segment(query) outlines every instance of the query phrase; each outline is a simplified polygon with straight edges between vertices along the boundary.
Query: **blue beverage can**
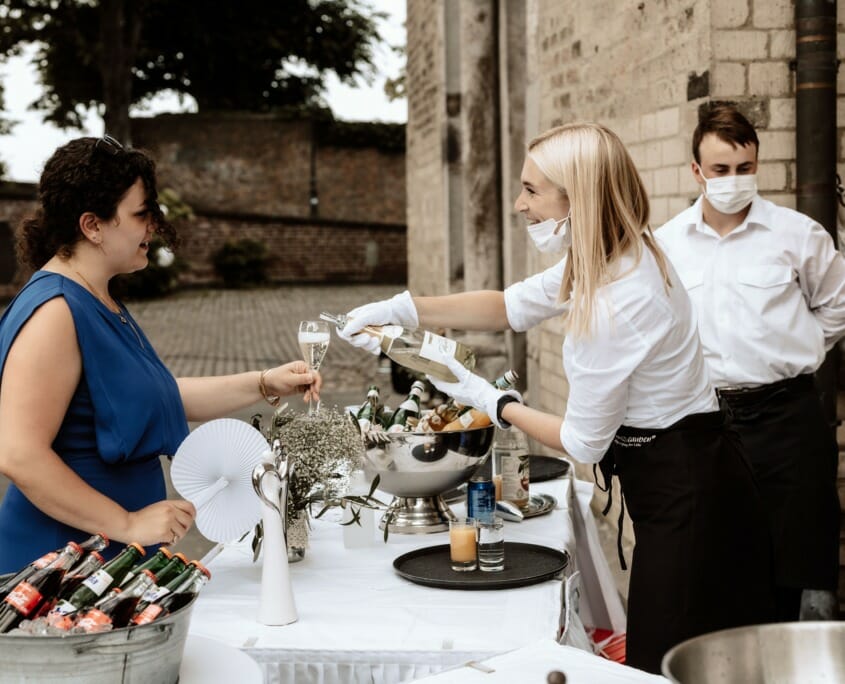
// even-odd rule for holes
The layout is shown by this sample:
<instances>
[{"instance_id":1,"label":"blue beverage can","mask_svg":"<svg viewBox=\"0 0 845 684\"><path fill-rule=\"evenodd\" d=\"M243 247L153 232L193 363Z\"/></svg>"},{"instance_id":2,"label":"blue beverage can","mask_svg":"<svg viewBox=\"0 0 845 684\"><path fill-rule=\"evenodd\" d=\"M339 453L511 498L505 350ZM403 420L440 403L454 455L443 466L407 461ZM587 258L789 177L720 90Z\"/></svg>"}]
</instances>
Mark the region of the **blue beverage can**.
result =
<instances>
[{"instance_id":1,"label":"blue beverage can","mask_svg":"<svg viewBox=\"0 0 845 684\"><path fill-rule=\"evenodd\" d=\"M483 522L492 522L495 514L495 487L492 480L472 479L467 486L467 516Z\"/></svg>"}]
</instances>

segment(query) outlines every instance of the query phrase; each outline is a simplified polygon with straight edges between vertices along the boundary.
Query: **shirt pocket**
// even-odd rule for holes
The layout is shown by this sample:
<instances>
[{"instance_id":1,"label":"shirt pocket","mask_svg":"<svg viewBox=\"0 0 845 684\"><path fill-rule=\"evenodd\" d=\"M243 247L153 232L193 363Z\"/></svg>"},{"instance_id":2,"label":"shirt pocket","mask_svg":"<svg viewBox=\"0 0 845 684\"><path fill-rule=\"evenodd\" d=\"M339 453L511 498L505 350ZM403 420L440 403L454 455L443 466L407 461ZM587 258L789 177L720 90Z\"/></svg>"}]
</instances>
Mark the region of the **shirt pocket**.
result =
<instances>
[{"instance_id":1,"label":"shirt pocket","mask_svg":"<svg viewBox=\"0 0 845 684\"><path fill-rule=\"evenodd\" d=\"M739 267L736 274L738 299L735 303L737 307L736 323L750 333L766 335L779 329L780 320L783 315L781 309L793 296L792 290L795 279L792 269L786 265L763 265Z\"/></svg>"},{"instance_id":2,"label":"shirt pocket","mask_svg":"<svg viewBox=\"0 0 845 684\"><path fill-rule=\"evenodd\" d=\"M703 285L704 279L704 273L703 269L686 269L678 274L681 281L687 291L693 290Z\"/></svg>"},{"instance_id":3,"label":"shirt pocket","mask_svg":"<svg viewBox=\"0 0 845 684\"><path fill-rule=\"evenodd\" d=\"M783 265L761 265L759 266L748 266L739 268L737 272L737 279L740 284L753 288L760 289L769 289L776 288L785 289L794 279L793 271L789 266Z\"/></svg>"}]
</instances>

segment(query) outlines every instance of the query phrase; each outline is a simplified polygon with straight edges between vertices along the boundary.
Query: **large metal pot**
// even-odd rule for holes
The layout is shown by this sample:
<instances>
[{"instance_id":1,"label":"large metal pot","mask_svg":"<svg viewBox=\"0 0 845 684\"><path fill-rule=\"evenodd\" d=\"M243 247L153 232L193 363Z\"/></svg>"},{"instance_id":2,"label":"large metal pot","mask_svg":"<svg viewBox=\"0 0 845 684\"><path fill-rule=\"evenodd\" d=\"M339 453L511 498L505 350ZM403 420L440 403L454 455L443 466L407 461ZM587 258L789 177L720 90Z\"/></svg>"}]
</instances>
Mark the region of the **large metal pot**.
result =
<instances>
[{"instance_id":1,"label":"large metal pot","mask_svg":"<svg viewBox=\"0 0 845 684\"><path fill-rule=\"evenodd\" d=\"M667 652L662 661L662 673L672 681L681 684L831 684L845 681L845 622L795 622L743 627L710 633L684 641Z\"/></svg>"},{"instance_id":2,"label":"large metal pot","mask_svg":"<svg viewBox=\"0 0 845 684\"><path fill-rule=\"evenodd\" d=\"M0 684L19 684L35 682L42 684L171 684L177 682L194 601L163 619L141 626L127 627L97 634L86 634L51 637L1 635L0 642Z\"/></svg>"}]
</instances>

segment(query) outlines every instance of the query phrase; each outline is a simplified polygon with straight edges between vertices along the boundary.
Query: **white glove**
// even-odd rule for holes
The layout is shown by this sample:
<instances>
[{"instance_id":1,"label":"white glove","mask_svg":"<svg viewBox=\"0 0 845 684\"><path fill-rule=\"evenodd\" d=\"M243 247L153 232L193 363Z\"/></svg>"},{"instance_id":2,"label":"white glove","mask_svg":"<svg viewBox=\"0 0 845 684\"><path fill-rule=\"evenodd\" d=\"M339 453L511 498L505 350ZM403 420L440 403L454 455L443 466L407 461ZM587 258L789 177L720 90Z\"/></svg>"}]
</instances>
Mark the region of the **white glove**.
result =
<instances>
[{"instance_id":1,"label":"white glove","mask_svg":"<svg viewBox=\"0 0 845 684\"><path fill-rule=\"evenodd\" d=\"M501 428L510 427L499 422L497 415L498 401L505 395L514 396L521 404L522 398L519 392L515 390L500 390L488 381L470 371L454 358L446 358L445 364L457 378L457 382L447 382L427 375L428 380L440 391L454 398L457 402L467 406L471 406L483 411L489 416L492 422Z\"/></svg>"},{"instance_id":2,"label":"white glove","mask_svg":"<svg viewBox=\"0 0 845 684\"><path fill-rule=\"evenodd\" d=\"M358 334L364 326L375 325L397 324L407 328L417 328L419 324L418 314L410 292L407 290L389 299L370 303L351 310L347 315L349 320L344 328L338 331L339 336L354 346L364 349L373 354L378 354L380 349L379 340L367 334Z\"/></svg>"}]
</instances>

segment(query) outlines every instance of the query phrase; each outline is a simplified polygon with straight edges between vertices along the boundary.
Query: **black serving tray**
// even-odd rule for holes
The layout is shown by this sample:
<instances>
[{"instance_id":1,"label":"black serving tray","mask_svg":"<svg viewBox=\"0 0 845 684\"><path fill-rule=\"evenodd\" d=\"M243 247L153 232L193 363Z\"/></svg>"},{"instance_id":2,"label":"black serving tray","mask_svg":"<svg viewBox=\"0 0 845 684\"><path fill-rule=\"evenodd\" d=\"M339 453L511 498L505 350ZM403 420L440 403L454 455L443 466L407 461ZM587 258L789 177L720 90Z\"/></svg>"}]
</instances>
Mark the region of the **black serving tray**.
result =
<instances>
[{"instance_id":1,"label":"black serving tray","mask_svg":"<svg viewBox=\"0 0 845 684\"><path fill-rule=\"evenodd\" d=\"M457 572L451 569L449 544L445 544L415 550L397 557L392 563L397 574L412 582L431 587L462 590L482 590L507 589L531 585L553 578L569 565L569 553L544 546L515 542L505 542L505 569L498 572L483 572L477 569L473 571Z\"/></svg>"},{"instance_id":2,"label":"black serving tray","mask_svg":"<svg viewBox=\"0 0 845 684\"><path fill-rule=\"evenodd\" d=\"M529 454L529 482L533 483L546 481L558 478L568 473L570 466L569 462L562 459L544 455L533 454ZM492 454L476 472L488 478L492 478Z\"/></svg>"}]
</instances>

